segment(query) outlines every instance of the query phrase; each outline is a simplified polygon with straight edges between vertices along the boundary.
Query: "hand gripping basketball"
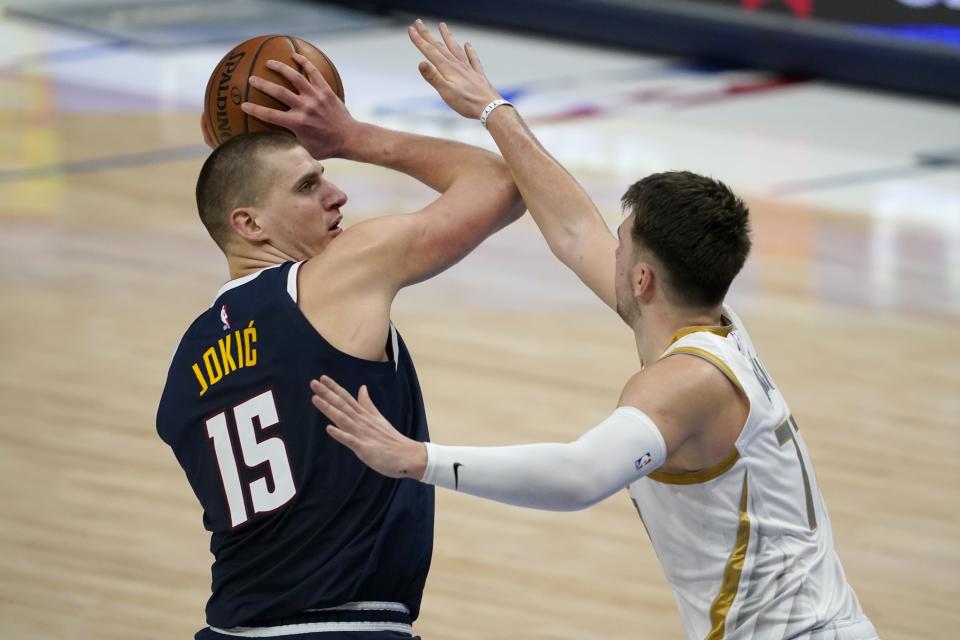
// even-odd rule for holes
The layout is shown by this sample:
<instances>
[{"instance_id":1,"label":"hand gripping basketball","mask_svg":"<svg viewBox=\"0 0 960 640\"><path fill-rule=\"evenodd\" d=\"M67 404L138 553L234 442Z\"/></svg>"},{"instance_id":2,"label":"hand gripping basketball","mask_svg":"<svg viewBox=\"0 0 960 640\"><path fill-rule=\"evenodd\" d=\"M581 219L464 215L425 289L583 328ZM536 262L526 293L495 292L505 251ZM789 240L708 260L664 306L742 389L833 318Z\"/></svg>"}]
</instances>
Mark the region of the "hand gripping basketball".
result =
<instances>
[{"instance_id":1,"label":"hand gripping basketball","mask_svg":"<svg viewBox=\"0 0 960 640\"><path fill-rule=\"evenodd\" d=\"M296 92L257 76L251 76L248 81L253 87L277 100L288 107L286 111L267 107L249 102L242 103L241 108L244 112L265 122L286 128L295 134L299 141L315 159L322 159L341 156L350 132L357 124L343 103L330 87L318 69L303 55L294 52L292 58L303 70L302 74L287 64L274 60L267 60L266 66L286 78L294 88Z\"/></svg>"},{"instance_id":2,"label":"hand gripping basketball","mask_svg":"<svg viewBox=\"0 0 960 640\"><path fill-rule=\"evenodd\" d=\"M419 19L407 29L410 39L426 58L419 66L421 74L451 108L464 117L478 119L486 106L501 97L487 77L474 47L469 42L462 48L457 42L445 23L440 23L439 28L442 43L437 41L423 22Z\"/></svg>"}]
</instances>

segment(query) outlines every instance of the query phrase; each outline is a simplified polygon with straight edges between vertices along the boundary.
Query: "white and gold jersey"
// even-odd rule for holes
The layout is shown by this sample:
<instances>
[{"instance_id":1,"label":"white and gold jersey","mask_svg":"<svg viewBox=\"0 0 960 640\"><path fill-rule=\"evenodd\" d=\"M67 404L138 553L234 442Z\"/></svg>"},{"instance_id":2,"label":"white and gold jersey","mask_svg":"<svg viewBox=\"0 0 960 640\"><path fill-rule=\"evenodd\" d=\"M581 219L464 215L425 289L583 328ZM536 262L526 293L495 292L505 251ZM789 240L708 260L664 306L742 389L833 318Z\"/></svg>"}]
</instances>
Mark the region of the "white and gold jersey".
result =
<instances>
[{"instance_id":1,"label":"white and gold jersey","mask_svg":"<svg viewBox=\"0 0 960 640\"><path fill-rule=\"evenodd\" d=\"M727 307L724 327L692 327L678 333L662 358L684 353L705 359L722 371L749 398L749 416L729 456L715 467L693 473L671 474L656 471L630 485L629 489L675 596L688 639L871 638L875 635L847 581L833 546L830 522L803 439L783 397L768 375L742 323Z\"/></svg>"}]
</instances>

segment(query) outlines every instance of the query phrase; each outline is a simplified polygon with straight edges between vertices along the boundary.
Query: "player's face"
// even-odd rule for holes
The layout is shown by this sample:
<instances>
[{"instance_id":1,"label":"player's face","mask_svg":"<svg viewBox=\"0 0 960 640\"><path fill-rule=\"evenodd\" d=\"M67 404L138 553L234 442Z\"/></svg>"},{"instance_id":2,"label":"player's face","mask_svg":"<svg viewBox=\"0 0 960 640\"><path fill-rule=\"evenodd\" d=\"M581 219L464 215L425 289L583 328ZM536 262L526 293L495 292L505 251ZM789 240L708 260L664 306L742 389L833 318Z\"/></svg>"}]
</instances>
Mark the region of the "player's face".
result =
<instances>
[{"instance_id":1,"label":"player's face","mask_svg":"<svg viewBox=\"0 0 960 640\"><path fill-rule=\"evenodd\" d=\"M312 158L306 150L299 146L276 152L269 157L268 161L276 176L273 181L271 194L265 208L266 212L262 223L270 238L270 242L286 254L297 260L304 260L319 254L335 238L342 232L340 208L347 202L347 195L324 176L324 168L320 162Z\"/></svg>"},{"instance_id":2,"label":"player's face","mask_svg":"<svg viewBox=\"0 0 960 640\"><path fill-rule=\"evenodd\" d=\"M633 268L636 262L634 243L631 232L634 214L630 214L621 224L618 229L618 247L616 253L616 277L615 288L618 314L630 325L634 326L639 316L639 305L633 293Z\"/></svg>"}]
</instances>

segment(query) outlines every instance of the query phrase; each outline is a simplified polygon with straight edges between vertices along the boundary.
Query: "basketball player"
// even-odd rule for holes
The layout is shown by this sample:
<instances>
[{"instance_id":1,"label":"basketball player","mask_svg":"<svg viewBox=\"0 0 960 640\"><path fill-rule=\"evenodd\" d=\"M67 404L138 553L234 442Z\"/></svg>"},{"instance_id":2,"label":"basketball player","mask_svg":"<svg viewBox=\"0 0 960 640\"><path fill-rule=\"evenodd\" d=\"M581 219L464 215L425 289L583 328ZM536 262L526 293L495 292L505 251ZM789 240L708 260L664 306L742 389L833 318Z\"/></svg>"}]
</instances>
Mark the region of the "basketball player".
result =
<instances>
[{"instance_id":1,"label":"basketball player","mask_svg":"<svg viewBox=\"0 0 960 640\"><path fill-rule=\"evenodd\" d=\"M171 446L203 508L203 523L211 533L212 593L206 608L208 625L195 638L273 637L377 640L411 637L432 555L434 488L408 480L387 479L371 471L323 432L321 417L310 404L309 378L325 372L355 391L362 383L403 435L422 442L429 437L417 375L405 344L390 321L391 304L400 288L432 277L454 264L492 233L524 212L508 169L497 155L462 144L392 131L355 121L315 68L300 55L304 75L274 60L268 65L291 80L298 94L257 78L250 83L290 106L287 112L246 105L249 114L295 132L242 134L217 147L203 165L195 191L201 220L225 256L231 278L187 330L173 358L157 415L158 434ZM359 222L345 230L340 227L347 196L329 180L318 158L340 157L402 171L443 194L421 210Z\"/></svg>"},{"instance_id":2,"label":"basketball player","mask_svg":"<svg viewBox=\"0 0 960 640\"><path fill-rule=\"evenodd\" d=\"M750 251L748 209L723 183L688 172L655 173L630 186L621 200L628 214L614 239L592 202L569 174L541 147L516 110L502 100L485 76L474 48L462 49L443 24L439 43L418 20L410 36L428 61L420 63L423 75L453 109L467 118L481 118L501 151L530 210L556 255L633 329L642 368L623 387L616 410L574 442L485 448L416 443L397 432L375 407L377 400L362 386L357 399L328 377L312 382L315 405L336 424L327 431L377 471L524 507L558 510L583 509L626 487L635 503L674 592L688 639L791 638L866 640L877 636L846 579L833 546L830 523L803 438L784 398L767 373L743 324L722 300Z\"/></svg>"}]
</instances>

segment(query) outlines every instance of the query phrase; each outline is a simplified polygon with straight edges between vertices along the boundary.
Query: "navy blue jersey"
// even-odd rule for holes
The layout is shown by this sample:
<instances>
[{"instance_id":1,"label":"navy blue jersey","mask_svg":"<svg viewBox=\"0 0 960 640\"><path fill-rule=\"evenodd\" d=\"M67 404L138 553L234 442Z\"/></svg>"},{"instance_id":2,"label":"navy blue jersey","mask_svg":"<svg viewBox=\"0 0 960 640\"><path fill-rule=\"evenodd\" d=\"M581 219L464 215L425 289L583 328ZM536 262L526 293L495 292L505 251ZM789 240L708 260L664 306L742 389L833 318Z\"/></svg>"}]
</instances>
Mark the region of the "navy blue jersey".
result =
<instances>
[{"instance_id":1,"label":"navy blue jersey","mask_svg":"<svg viewBox=\"0 0 960 640\"><path fill-rule=\"evenodd\" d=\"M363 383L381 412L406 436L423 442L429 438L418 378L404 343L391 327L388 362L374 362L347 355L328 344L303 315L288 290L295 292L296 269L288 263L227 284L210 308L189 327L174 356L157 414L157 432L172 448L202 506L204 526L211 532L212 594L206 608L208 625L223 628L249 625L355 601L386 601L404 603L416 619L432 552L434 505L433 488L415 481L388 479L367 468L350 450L333 440L323 429L330 421L312 406L309 380L327 374L355 395Z\"/></svg>"}]
</instances>

